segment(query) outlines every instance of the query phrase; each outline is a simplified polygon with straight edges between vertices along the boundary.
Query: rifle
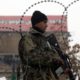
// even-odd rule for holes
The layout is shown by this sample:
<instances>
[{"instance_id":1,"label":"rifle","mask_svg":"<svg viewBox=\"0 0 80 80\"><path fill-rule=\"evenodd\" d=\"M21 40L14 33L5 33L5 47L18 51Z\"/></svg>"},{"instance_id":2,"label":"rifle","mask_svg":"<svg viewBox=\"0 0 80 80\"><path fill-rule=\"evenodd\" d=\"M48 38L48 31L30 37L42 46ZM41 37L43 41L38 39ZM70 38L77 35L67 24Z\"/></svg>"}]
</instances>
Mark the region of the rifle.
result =
<instances>
[{"instance_id":1,"label":"rifle","mask_svg":"<svg viewBox=\"0 0 80 80\"><path fill-rule=\"evenodd\" d=\"M56 38L54 34L52 34L46 37L46 38L48 42L49 42L52 47L52 48L56 50L60 57L64 62L64 69L65 71L68 67L69 70L68 73L70 80L75 80L74 76L71 70L72 68L69 57L67 54L63 54L63 53Z\"/></svg>"}]
</instances>

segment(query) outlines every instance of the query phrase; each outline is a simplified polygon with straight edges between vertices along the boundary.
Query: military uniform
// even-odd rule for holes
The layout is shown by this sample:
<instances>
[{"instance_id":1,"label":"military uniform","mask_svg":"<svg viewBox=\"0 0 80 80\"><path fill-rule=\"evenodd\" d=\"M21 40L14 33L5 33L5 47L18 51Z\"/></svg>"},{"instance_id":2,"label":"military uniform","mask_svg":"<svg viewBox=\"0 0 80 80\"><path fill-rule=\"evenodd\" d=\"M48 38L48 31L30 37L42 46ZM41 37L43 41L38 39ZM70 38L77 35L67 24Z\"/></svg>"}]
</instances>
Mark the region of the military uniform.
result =
<instances>
[{"instance_id":1,"label":"military uniform","mask_svg":"<svg viewBox=\"0 0 80 80\"><path fill-rule=\"evenodd\" d=\"M43 34L32 28L31 28L29 32L24 36L23 37L20 41L19 46L19 51L20 57L22 61L23 67L23 73L25 73L24 78L24 80L56 80L56 79L51 69L51 67L54 67L51 65L54 60L61 60L60 56L59 55L56 51L56 50L52 48L52 47L49 43L44 35L45 34Z\"/></svg>"}]
</instances>

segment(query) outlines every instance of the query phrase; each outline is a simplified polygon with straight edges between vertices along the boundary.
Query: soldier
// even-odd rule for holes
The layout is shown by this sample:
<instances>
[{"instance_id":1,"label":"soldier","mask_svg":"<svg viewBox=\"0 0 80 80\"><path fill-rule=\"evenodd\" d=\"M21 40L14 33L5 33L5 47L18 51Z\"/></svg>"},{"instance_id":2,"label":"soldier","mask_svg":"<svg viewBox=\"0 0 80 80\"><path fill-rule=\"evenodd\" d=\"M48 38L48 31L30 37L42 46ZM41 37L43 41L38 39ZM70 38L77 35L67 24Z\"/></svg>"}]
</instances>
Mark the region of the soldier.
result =
<instances>
[{"instance_id":1,"label":"soldier","mask_svg":"<svg viewBox=\"0 0 80 80\"><path fill-rule=\"evenodd\" d=\"M30 28L29 32L24 35L21 39L19 43L19 52L22 63L23 76L23 80L59 80L59 76L65 71L63 71L64 67L63 68L64 63L62 58L61 58L59 54L53 46L53 44L52 46L48 39L45 35L46 28L48 27L47 24L48 19L46 15L39 11L34 11L34 12L31 18L32 27Z\"/></svg>"}]
</instances>

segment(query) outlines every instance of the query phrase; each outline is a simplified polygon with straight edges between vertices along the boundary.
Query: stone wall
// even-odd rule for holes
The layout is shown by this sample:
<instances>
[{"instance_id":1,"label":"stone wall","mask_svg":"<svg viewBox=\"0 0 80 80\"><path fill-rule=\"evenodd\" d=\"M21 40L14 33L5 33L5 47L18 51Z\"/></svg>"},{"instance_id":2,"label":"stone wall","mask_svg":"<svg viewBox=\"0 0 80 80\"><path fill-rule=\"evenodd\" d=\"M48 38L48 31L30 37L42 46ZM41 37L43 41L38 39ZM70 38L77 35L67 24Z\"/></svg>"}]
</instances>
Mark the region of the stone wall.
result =
<instances>
[{"instance_id":1,"label":"stone wall","mask_svg":"<svg viewBox=\"0 0 80 80\"><path fill-rule=\"evenodd\" d=\"M13 54L11 53L17 54L18 52L18 45L20 38L20 34L19 33L11 32L0 32L0 54Z\"/></svg>"}]
</instances>

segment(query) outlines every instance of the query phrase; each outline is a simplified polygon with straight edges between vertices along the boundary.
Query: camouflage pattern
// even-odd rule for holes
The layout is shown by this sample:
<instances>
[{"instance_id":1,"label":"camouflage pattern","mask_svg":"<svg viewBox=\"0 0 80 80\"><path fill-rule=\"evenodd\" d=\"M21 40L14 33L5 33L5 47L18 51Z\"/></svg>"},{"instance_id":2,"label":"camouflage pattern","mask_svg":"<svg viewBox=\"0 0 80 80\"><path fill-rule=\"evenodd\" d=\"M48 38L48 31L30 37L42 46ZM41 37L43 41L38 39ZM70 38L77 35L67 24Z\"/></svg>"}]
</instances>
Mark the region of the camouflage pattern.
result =
<instances>
[{"instance_id":1,"label":"camouflage pattern","mask_svg":"<svg viewBox=\"0 0 80 80\"><path fill-rule=\"evenodd\" d=\"M53 73L50 67L51 67L51 64L53 60L61 60L61 59L58 54L55 50L56 49L52 49L51 45L49 43L46 39L45 35L40 33L40 32L37 31L32 28L31 28L29 32L23 37L22 41L20 41L19 48L19 53L22 60L23 67L24 79L22 80L56 80L56 78L55 78Z\"/></svg>"}]
</instances>

